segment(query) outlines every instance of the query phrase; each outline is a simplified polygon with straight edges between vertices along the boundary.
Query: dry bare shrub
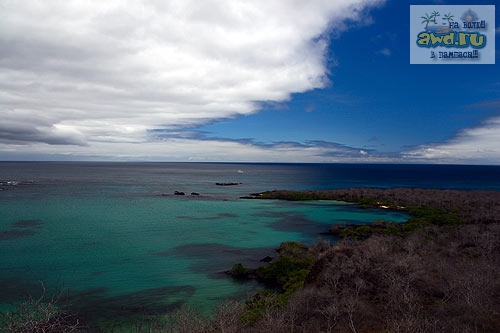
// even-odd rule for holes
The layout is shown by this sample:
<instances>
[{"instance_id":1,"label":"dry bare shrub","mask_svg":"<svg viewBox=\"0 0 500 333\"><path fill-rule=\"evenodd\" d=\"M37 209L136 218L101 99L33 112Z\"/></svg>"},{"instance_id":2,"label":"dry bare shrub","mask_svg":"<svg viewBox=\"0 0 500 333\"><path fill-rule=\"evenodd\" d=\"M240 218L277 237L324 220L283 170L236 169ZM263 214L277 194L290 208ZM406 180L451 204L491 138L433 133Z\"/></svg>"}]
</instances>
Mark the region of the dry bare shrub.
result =
<instances>
[{"instance_id":1,"label":"dry bare shrub","mask_svg":"<svg viewBox=\"0 0 500 333\"><path fill-rule=\"evenodd\" d=\"M286 312L281 309L274 309L270 308L265 310L260 319L254 326L252 331L257 332L282 333L280 332L290 332L289 328L289 324L287 321L287 316Z\"/></svg>"},{"instance_id":2,"label":"dry bare shrub","mask_svg":"<svg viewBox=\"0 0 500 333\"><path fill-rule=\"evenodd\" d=\"M194 309L188 306L185 306L173 312L169 317L169 322L167 326L167 332L186 333L202 333L211 331L211 327L209 320Z\"/></svg>"},{"instance_id":3,"label":"dry bare shrub","mask_svg":"<svg viewBox=\"0 0 500 333\"><path fill-rule=\"evenodd\" d=\"M387 237L375 235L366 240L360 245L362 248L365 255L370 259L376 259L386 255L391 251L392 245L387 243Z\"/></svg>"},{"instance_id":4,"label":"dry bare shrub","mask_svg":"<svg viewBox=\"0 0 500 333\"><path fill-rule=\"evenodd\" d=\"M28 333L35 332L41 332L45 333L52 332L75 332L84 328L81 324L79 319L74 315L65 311L58 303L65 294L63 292L57 293L49 297L46 294L45 286L41 282L42 294L39 298L28 297L29 299L19 304L15 310L11 312L2 313L0 321L0 330L8 332L24 332Z\"/></svg>"},{"instance_id":5,"label":"dry bare shrub","mask_svg":"<svg viewBox=\"0 0 500 333\"><path fill-rule=\"evenodd\" d=\"M243 313L244 308L242 303L234 300L224 300L219 303L214 309L213 327L215 331L223 333L238 332L242 330L241 317Z\"/></svg>"},{"instance_id":6,"label":"dry bare shrub","mask_svg":"<svg viewBox=\"0 0 500 333\"><path fill-rule=\"evenodd\" d=\"M322 254L323 254L331 249L331 245L332 246L330 241L323 239L319 239L315 241L311 247L311 250L315 253L316 253L319 258Z\"/></svg>"},{"instance_id":7,"label":"dry bare shrub","mask_svg":"<svg viewBox=\"0 0 500 333\"><path fill-rule=\"evenodd\" d=\"M336 327L339 320L339 316L341 315L341 311L339 306L334 302L330 302L330 303L325 304L318 309L318 310L324 318L326 332L332 332L335 328Z\"/></svg>"},{"instance_id":8,"label":"dry bare shrub","mask_svg":"<svg viewBox=\"0 0 500 333\"><path fill-rule=\"evenodd\" d=\"M410 264L411 260L400 260L391 267L385 272L386 288L385 301L385 313L384 313L387 329L392 332L417 332L422 331L421 326L421 315L422 305L420 301L418 293L414 290L410 272Z\"/></svg>"}]
</instances>

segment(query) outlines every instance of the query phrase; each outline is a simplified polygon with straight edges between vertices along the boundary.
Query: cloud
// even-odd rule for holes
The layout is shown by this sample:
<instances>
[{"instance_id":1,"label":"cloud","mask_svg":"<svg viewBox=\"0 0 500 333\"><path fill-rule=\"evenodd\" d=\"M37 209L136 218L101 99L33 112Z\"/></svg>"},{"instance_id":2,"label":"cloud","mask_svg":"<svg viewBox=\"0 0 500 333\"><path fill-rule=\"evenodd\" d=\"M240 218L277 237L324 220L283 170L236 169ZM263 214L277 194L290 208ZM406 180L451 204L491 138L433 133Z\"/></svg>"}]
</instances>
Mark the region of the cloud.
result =
<instances>
[{"instance_id":1,"label":"cloud","mask_svg":"<svg viewBox=\"0 0 500 333\"><path fill-rule=\"evenodd\" d=\"M333 1L200 1L92 1L88 2L48 0L44 1L3 2L0 6L0 111L3 117L0 139L4 151L10 151L21 145L29 144L48 153L57 153L50 145L76 145L75 153L94 154L116 153L113 144L139 152L143 148L167 144L151 134L151 130L189 128L220 119L250 114L258 111L261 102L279 102L288 100L291 94L324 87L328 83L326 59L329 32L346 29L346 21L358 21L363 18L364 9L382 1L353 0ZM179 141L168 143L175 146Z\"/></svg>"},{"instance_id":2,"label":"cloud","mask_svg":"<svg viewBox=\"0 0 500 333\"><path fill-rule=\"evenodd\" d=\"M399 155L381 154L365 148L361 149L327 141L287 142L258 142L253 139L232 139L208 137L207 133L196 131L177 131L155 131L149 135L155 135L155 139L136 143L126 142L94 142L91 150L84 146L70 145L63 149L59 146L40 143L24 144L14 147L0 141L0 150L3 156L11 160L32 160L34 155L37 160L47 160L49 155L55 160L119 161L173 161L218 162L224 161L233 162L306 162L310 163L337 162L398 162ZM46 155L40 154L41 150Z\"/></svg>"},{"instance_id":3,"label":"cloud","mask_svg":"<svg viewBox=\"0 0 500 333\"><path fill-rule=\"evenodd\" d=\"M379 50L377 53L381 54L385 56L390 56L391 54L391 50L387 48L386 48Z\"/></svg>"},{"instance_id":4,"label":"cloud","mask_svg":"<svg viewBox=\"0 0 500 333\"><path fill-rule=\"evenodd\" d=\"M307 113L310 113L314 111L315 110L315 106L311 105L310 105L306 107L305 110Z\"/></svg>"},{"instance_id":5,"label":"cloud","mask_svg":"<svg viewBox=\"0 0 500 333\"><path fill-rule=\"evenodd\" d=\"M54 125L50 127L35 126L28 124L14 124L2 123L0 126L0 141L9 144L21 145L30 142L41 142L53 145L75 145L86 146L87 144L82 135L82 134L76 131L72 128L67 128L63 125Z\"/></svg>"},{"instance_id":6,"label":"cloud","mask_svg":"<svg viewBox=\"0 0 500 333\"><path fill-rule=\"evenodd\" d=\"M494 117L487 120L480 126L471 128L467 128L459 132L456 136L444 143L439 143L423 145L408 151L403 154L403 158L412 161L428 161L445 163L498 164L500 160L500 117Z\"/></svg>"},{"instance_id":7,"label":"cloud","mask_svg":"<svg viewBox=\"0 0 500 333\"><path fill-rule=\"evenodd\" d=\"M292 152L295 154L288 156L293 158L295 162L299 160L305 162L313 160L316 161L341 161L337 158L355 158L368 155L368 151L332 142L319 140L309 140L303 143L292 141L266 142L259 142L254 139L250 138L231 139L211 136L209 132L195 130L187 131L171 131L157 130L152 132L152 135L165 140L181 142L196 142L203 149L198 149L197 156L208 146L218 146L237 147L241 151L253 151L273 160L278 161L284 157L283 152ZM224 152L230 152L233 157L239 156L238 160L245 160L245 155L240 155L229 148ZM261 157L254 156L258 161L267 161ZM375 152L371 152L374 157Z\"/></svg>"},{"instance_id":8,"label":"cloud","mask_svg":"<svg viewBox=\"0 0 500 333\"><path fill-rule=\"evenodd\" d=\"M489 109L493 109L495 110L499 108L500 106L500 99L496 99L498 100L490 100L477 103L473 104L468 107L472 108Z\"/></svg>"}]
</instances>

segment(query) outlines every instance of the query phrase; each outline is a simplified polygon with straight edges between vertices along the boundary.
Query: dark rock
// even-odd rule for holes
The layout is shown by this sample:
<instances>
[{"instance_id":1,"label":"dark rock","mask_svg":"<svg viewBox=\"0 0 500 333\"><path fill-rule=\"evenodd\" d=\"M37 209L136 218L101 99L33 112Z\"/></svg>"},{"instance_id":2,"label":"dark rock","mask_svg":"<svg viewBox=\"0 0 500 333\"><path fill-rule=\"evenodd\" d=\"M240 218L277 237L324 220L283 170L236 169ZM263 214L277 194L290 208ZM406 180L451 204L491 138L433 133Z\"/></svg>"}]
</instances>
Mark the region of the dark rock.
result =
<instances>
[{"instance_id":1,"label":"dark rock","mask_svg":"<svg viewBox=\"0 0 500 333\"><path fill-rule=\"evenodd\" d=\"M217 182L216 185L221 186L233 186L242 184L243 183L233 182Z\"/></svg>"},{"instance_id":2,"label":"dark rock","mask_svg":"<svg viewBox=\"0 0 500 333\"><path fill-rule=\"evenodd\" d=\"M269 256L267 256L263 258L259 261L268 263L270 262L274 259L273 258Z\"/></svg>"},{"instance_id":3,"label":"dark rock","mask_svg":"<svg viewBox=\"0 0 500 333\"><path fill-rule=\"evenodd\" d=\"M197 192L191 192L192 197L193 196L196 196L201 195Z\"/></svg>"},{"instance_id":4,"label":"dark rock","mask_svg":"<svg viewBox=\"0 0 500 333\"><path fill-rule=\"evenodd\" d=\"M339 236L341 231L343 230L343 226L342 226L339 224L332 224L330 228L330 232L329 233L336 236Z\"/></svg>"},{"instance_id":5,"label":"dark rock","mask_svg":"<svg viewBox=\"0 0 500 333\"><path fill-rule=\"evenodd\" d=\"M176 195L185 195L185 193L184 192L176 191L173 193Z\"/></svg>"}]
</instances>

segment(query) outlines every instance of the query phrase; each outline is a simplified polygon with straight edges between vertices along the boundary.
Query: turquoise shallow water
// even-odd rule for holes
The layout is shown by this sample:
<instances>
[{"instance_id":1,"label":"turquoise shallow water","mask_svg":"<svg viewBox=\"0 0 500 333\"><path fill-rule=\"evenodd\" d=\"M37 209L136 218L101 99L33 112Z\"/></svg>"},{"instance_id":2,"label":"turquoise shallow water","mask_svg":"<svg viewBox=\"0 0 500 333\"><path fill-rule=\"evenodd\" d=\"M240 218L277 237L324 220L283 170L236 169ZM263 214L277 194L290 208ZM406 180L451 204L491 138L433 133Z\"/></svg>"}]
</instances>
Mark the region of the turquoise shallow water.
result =
<instances>
[{"instance_id":1,"label":"turquoise shallow water","mask_svg":"<svg viewBox=\"0 0 500 333\"><path fill-rule=\"evenodd\" d=\"M256 287L254 283L241 284L226 278L221 272L238 262L257 267L260 259L267 255L275 256L274 249L283 240L297 240L311 243L334 222L369 222L376 219L405 220L404 214L376 210L360 211L352 206L329 202L293 203L274 201L238 200L225 201L156 196L152 197L51 197L8 200L1 201L2 219L1 229L4 233L4 239L0 241L2 285L11 284L12 295L5 295L3 301L13 298L20 289L35 293L38 281L43 281L47 286L68 288L72 294L90 293L88 300L79 300L90 304L107 299L122 303L121 307L127 306L127 296L138 298L137 292L153 293L162 300L157 304L143 304L151 307L151 311L161 311L157 307L173 306L181 302L204 308L210 307L221 298L242 296ZM135 306L135 299L131 299L130 308ZM111 307L108 311L118 310Z\"/></svg>"},{"instance_id":2,"label":"turquoise shallow water","mask_svg":"<svg viewBox=\"0 0 500 333\"><path fill-rule=\"evenodd\" d=\"M187 304L206 311L220 299L232 297L243 298L260 286L253 282L241 283L226 277L223 272L239 261L254 267L262 264L258 261L267 255L275 256L274 250L282 241L295 240L311 244L333 223L364 223L378 220L405 221L406 214L377 209L361 210L350 204L323 201L307 202L291 202L238 199L242 195L275 188L335 188L335 172L317 174L317 170L305 167L217 164L130 164L0 163L0 283L0 306L18 301L28 294L40 293L40 280L49 290L64 289L69 291L69 301L77 312L91 319L110 319L139 312L158 313ZM242 182L236 186L221 187L214 184L220 181ZM175 190L186 191L186 196L172 195ZM200 196L190 196L191 191L199 192ZM401 176L394 181L401 182Z\"/></svg>"}]
</instances>

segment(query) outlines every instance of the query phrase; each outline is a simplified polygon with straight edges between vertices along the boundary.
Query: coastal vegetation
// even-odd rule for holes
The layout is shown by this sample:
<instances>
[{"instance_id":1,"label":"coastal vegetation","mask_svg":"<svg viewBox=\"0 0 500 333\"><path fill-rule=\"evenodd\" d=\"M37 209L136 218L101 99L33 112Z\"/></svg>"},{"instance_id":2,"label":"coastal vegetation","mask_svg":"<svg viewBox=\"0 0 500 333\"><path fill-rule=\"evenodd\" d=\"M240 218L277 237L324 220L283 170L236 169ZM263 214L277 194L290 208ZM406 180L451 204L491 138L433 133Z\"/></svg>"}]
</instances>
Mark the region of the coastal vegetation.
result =
<instances>
[{"instance_id":1,"label":"coastal vegetation","mask_svg":"<svg viewBox=\"0 0 500 333\"><path fill-rule=\"evenodd\" d=\"M241 263L235 264L228 274L239 279L255 279L267 285L268 289L258 293L247 301L242 317L242 321L248 326L254 325L269 308L279 309L286 305L290 298L295 292L303 287L305 280L318 258L316 252L311 248L303 244L296 242L283 242L277 250L279 258L268 265L262 266L255 269L244 267Z\"/></svg>"},{"instance_id":2,"label":"coastal vegetation","mask_svg":"<svg viewBox=\"0 0 500 333\"><path fill-rule=\"evenodd\" d=\"M435 208L448 212L454 211L469 223L489 223L493 222L500 223L500 192L496 191L470 190L448 190L401 188L382 189L370 188L353 188L348 189L302 191L276 190L253 194L244 198L255 199L305 200L331 200L349 202L358 204L361 208L377 207L389 209L406 210L410 206Z\"/></svg>"},{"instance_id":3,"label":"coastal vegetation","mask_svg":"<svg viewBox=\"0 0 500 333\"><path fill-rule=\"evenodd\" d=\"M238 279L257 279L267 287L244 301L226 300L214 308L211 317L203 316L193 309L182 307L165 315L145 316L133 322L135 332L466 332L500 332L500 192L490 191L425 190L421 189L347 189L327 191L271 191L249 196L254 199L306 200L337 200L355 203L361 207L402 210L408 212L410 218L405 224L380 221L364 225L346 225L334 224L324 232L324 239L310 246L295 242L283 242L277 250L278 256L272 260L263 260L262 267L249 267L236 263L227 273ZM22 324L12 325L12 318L30 318L29 316L14 317L13 313L5 317L1 327L9 331L24 331ZM63 308L54 307L62 317L54 314L52 321L58 318L77 319L67 315ZM76 330L85 331L84 326L77 321L78 327L68 326ZM113 327L107 331L120 331L120 327Z\"/></svg>"},{"instance_id":4,"label":"coastal vegetation","mask_svg":"<svg viewBox=\"0 0 500 333\"><path fill-rule=\"evenodd\" d=\"M86 328L80 324L80 319L75 315L65 310L60 304L60 300L65 296L63 292L54 293L48 297L44 284L40 283L42 292L40 297L36 298L31 296L23 302L17 305L16 309L12 311L7 311L0 314L0 332L7 332L74 332Z\"/></svg>"},{"instance_id":5,"label":"coastal vegetation","mask_svg":"<svg viewBox=\"0 0 500 333\"><path fill-rule=\"evenodd\" d=\"M273 191L252 195L251 198L293 200L340 200L355 203L364 208L376 207L407 211L411 218L403 224L380 221L367 225L333 225L327 233L342 238L330 247L323 244L311 248L318 258L305 278L304 287L295 292L281 311L270 317L266 315L260 324L269 329L282 326L282 331L319 331L358 332L362 331L413 332L459 331L464 332L495 332L500 330L499 314L500 302L500 214L500 192L486 191L426 190L418 189L350 189L326 191Z\"/></svg>"}]
</instances>

